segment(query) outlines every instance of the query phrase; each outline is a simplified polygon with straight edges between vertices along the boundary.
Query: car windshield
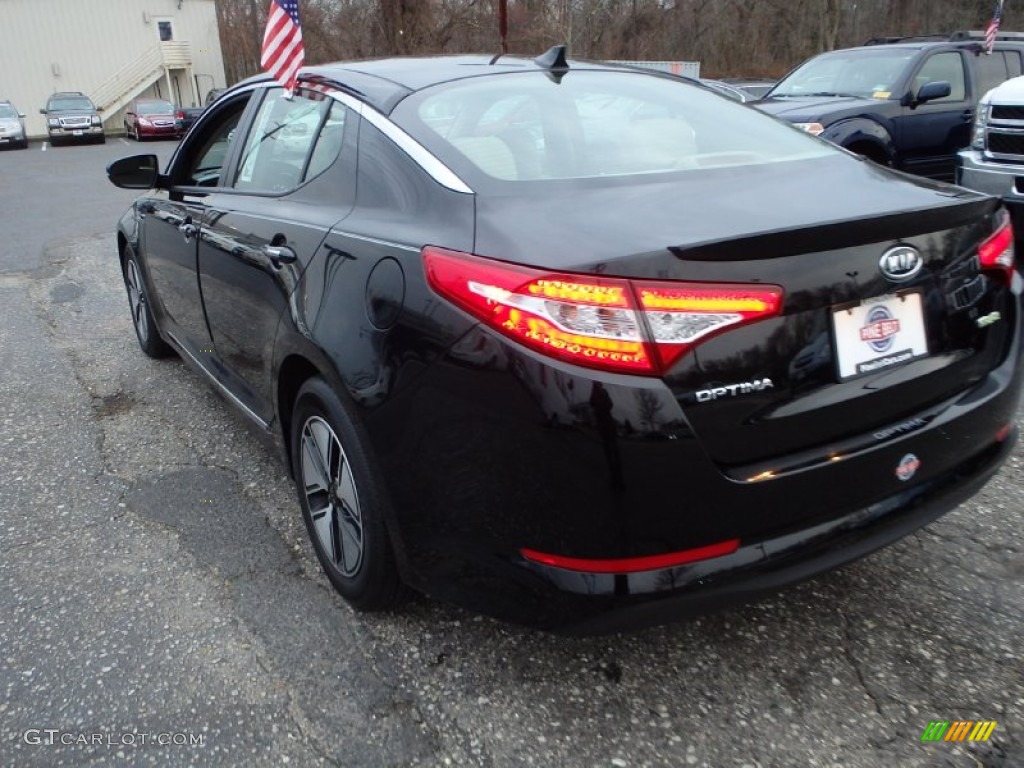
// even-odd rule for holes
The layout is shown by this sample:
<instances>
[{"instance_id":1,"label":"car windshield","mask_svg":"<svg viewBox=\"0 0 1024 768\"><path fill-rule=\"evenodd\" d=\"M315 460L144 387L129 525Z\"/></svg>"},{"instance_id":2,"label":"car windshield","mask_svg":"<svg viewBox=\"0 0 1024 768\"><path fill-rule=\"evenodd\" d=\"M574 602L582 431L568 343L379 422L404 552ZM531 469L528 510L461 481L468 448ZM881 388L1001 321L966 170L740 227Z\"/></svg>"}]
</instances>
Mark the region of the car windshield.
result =
<instances>
[{"instance_id":1,"label":"car windshield","mask_svg":"<svg viewBox=\"0 0 1024 768\"><path fill-rule=\"evenodd\" d=\"M541 73L517 73L467 79L428 88L405 99L393 112L391 117L439 157L466 166L503 181L548 180L663 173L780 162L817 157L834 152L830 147L762 114L678 79L626 72L573 71L557 81Z\"/></svg>"},{"instance_id":2,"label":"car windshield","mask_svg":"<svg viewBox=\"0 0 1024 768\"><path fill-rule=\"evenodd\" d=\"M893 97L893 91L916 53L914 49L880 48L876 50L859 49L822 54L806 62L781 81L771 93L771 97L789 97L819 95L857 96L865 98L888 99Z\"/></svg>"},{"instance_id":3,"label":"car windshield","mask_svg":"<svg viewBox=\"0 0 1024 768\"><path fill-rule=\"evenodd\" d=\"M155 115L170 114L174 112L174 107L169 101L148 101L146 102L138 102L137 107L137 114L146 115Z\"/></svg>"},{"instance_id":4,"label":"car windshield","mask_svg":"<svg viewBox=\"0 0 1024 768\"><path fill-rule=\"evenodd\" d=\"M48 110L57 111L69 111L73 110L90 111L94 111L94 107L88 98L82 97L63 97L51 99L48 105Z\"/></svg>"},{"instance_id":5,"label":"car windshield","mask_svg":"<svg viewBox=\"0 0 1024 768\"><path fill-rule=\"evenodd\" d=\"M0 104L0 119L9 118L18 118L18 112L9 104Z\"/></svg>"}]
</instances>

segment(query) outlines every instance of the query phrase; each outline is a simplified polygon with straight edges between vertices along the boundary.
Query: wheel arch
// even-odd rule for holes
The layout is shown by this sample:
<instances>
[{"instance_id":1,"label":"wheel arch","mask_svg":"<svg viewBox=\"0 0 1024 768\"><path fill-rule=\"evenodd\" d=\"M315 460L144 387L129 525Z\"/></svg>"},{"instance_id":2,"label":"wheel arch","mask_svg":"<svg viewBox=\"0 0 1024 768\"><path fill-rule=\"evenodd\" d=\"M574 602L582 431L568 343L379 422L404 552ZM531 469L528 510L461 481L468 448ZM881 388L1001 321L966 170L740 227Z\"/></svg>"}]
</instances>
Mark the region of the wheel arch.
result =
<instances>
[{"instance_id":1,"label":"wheel arch","mask_svg":"<svg viewBox=\"0 0 1024 768\"><path fill-rule=\"evenodd\" d=\"M893 164L897 158L891 133L882 125L868 118L854 118L831 125L823 132L822 137L848 150L883 164Z\"/></svg>"},{"instance_id":2,"label":"wheel arch","mask_svg":"<svg viewBox=\"0 0 1024 768\"><path fill-rule=\"evenodd\" d=\"M282 457L289 479L295 480L296 475L292 460L291 434L292 430L292 417L296 397L303 384L312 377L320 376L339 394L345 405L353 406L354 402L341 376L325 354L308 338L296 332L291 332L278 339L275 369L274 406L277 418ZM385 484L380 490L387 500L385 520L396 558L397 566L405 579L412 578L406 553L406 546L395 516L388 489ZM350 406L349 413L358 430L365 432L366 427L358 408ZM373 466L377 466L376 458L371 451L366 460Z\"/></svg>"}]
</instances>

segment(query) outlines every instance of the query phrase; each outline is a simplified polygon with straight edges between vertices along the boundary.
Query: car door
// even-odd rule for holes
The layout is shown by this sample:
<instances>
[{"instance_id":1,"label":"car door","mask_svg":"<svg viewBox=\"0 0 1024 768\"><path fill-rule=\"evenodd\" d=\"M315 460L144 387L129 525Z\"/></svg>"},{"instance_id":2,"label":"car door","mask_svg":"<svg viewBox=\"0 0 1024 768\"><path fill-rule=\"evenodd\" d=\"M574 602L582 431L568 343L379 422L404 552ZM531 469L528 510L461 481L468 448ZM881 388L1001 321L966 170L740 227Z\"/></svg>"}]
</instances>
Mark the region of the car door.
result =
<instances>
[{"instance_id":1,"label":"car door","mask_svg":"<svg viewBox=\"0 0 1024 768\"><path fill-rule=\"evenodd\" d=\"M163 326L186 351L199 359L212 344L204 310L198 277L198 237L210 194L221 186L223 173L235 142L235 133L251 94L244 93L224 104L205 122L202 130L192 135L177 151L168 170L167 188L154 194L143 206L143 249L154 301Z\"/></svg>"},{"instance_id":2,"label":"car door","mask_svg":"<svg viewBox=\"0 0 1024 768\"><path fill-rule=\"evenodd\" d=\"M965 71L965 63L961 51L939 51L925 58L909 80L908 96L915 97L922 86L930 82L945 81L951 84L950 96L914 106L910 104L903 107L898 126L900 153L899 165L903 170L923 176L952 181L954 173L956 152L969 144L971 127L974 115L972 95Z\"/></svg>"},{"instance_id":3,"label":"car door","mask_svg":"<svg viewBox=\"0 0 1024 768\"><path fill-rule=\"evenodd\" d=\"M273 417L272 370L273 347L278 325L301 274L312 259L331 226L350 212L354 195L357 120L346 107L320 93L301 90L289 99L280 88L270 88L260 103L244 141L240 143L230 182L209 197L199 247L199 269L205 308L218 361L225 366L233 394L266 423Z\"/></svg>"}]
</instances>

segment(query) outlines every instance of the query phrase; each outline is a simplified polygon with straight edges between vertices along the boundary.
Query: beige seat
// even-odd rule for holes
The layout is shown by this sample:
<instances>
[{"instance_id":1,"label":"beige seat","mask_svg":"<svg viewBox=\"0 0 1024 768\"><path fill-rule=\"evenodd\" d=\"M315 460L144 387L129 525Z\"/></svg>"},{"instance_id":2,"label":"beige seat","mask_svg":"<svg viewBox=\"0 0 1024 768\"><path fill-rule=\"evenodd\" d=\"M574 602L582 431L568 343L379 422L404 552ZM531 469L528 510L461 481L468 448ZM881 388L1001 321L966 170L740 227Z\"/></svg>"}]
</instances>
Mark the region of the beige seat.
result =
<instances>
[{"instance_id":1,"label":"beige seat","mask_svg":"<svg viewBox=\"0 0 1024 768\"><path fill-rule=\"evenodd\" d=\"M483 171L494 178L505 180L518 180L518 174L514 156L511 150L505 142L494 136L486 137L468 137L452 139L451 143L472 162Z\"/></svg>"}]
</instances>

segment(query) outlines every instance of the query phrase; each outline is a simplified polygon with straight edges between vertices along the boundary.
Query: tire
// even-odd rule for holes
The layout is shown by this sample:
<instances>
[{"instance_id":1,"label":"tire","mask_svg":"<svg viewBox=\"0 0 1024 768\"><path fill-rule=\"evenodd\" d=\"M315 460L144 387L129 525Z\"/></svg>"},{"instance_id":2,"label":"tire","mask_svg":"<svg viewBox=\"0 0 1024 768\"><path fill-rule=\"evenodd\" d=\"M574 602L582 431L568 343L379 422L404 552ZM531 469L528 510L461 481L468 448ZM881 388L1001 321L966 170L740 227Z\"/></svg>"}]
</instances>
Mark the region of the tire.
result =
<instances>
[{"instance_id":1,"label":"tire","mask_svg":"<svg viewBox=\"0 0 1024 768\"><path fill-rule=\"evenodd\" d=\"M296 396L291 422L291 453L300 505L309 536L321 565L335 589L357 610L378 611L392 609L402 602L404 593L385 519L387 508L380 478L369 457L369 444L360 427L354 422L342 401L323 379L315 376L305 382Z\"/></svg>"},{"instance_id":2,"label":"tire","mask_svg":"<svg viewBox=\"0 0 1024 768\"><path fill-rule=\"evenodd\" d=\"M151 311L141 270L136 256L131 246L125 246L122 260L124 281L128 295L129 306L137 338L142 351L149 357L157 359L169 356L173 351L161 337Z\"/></svg>"}]
</instances>

